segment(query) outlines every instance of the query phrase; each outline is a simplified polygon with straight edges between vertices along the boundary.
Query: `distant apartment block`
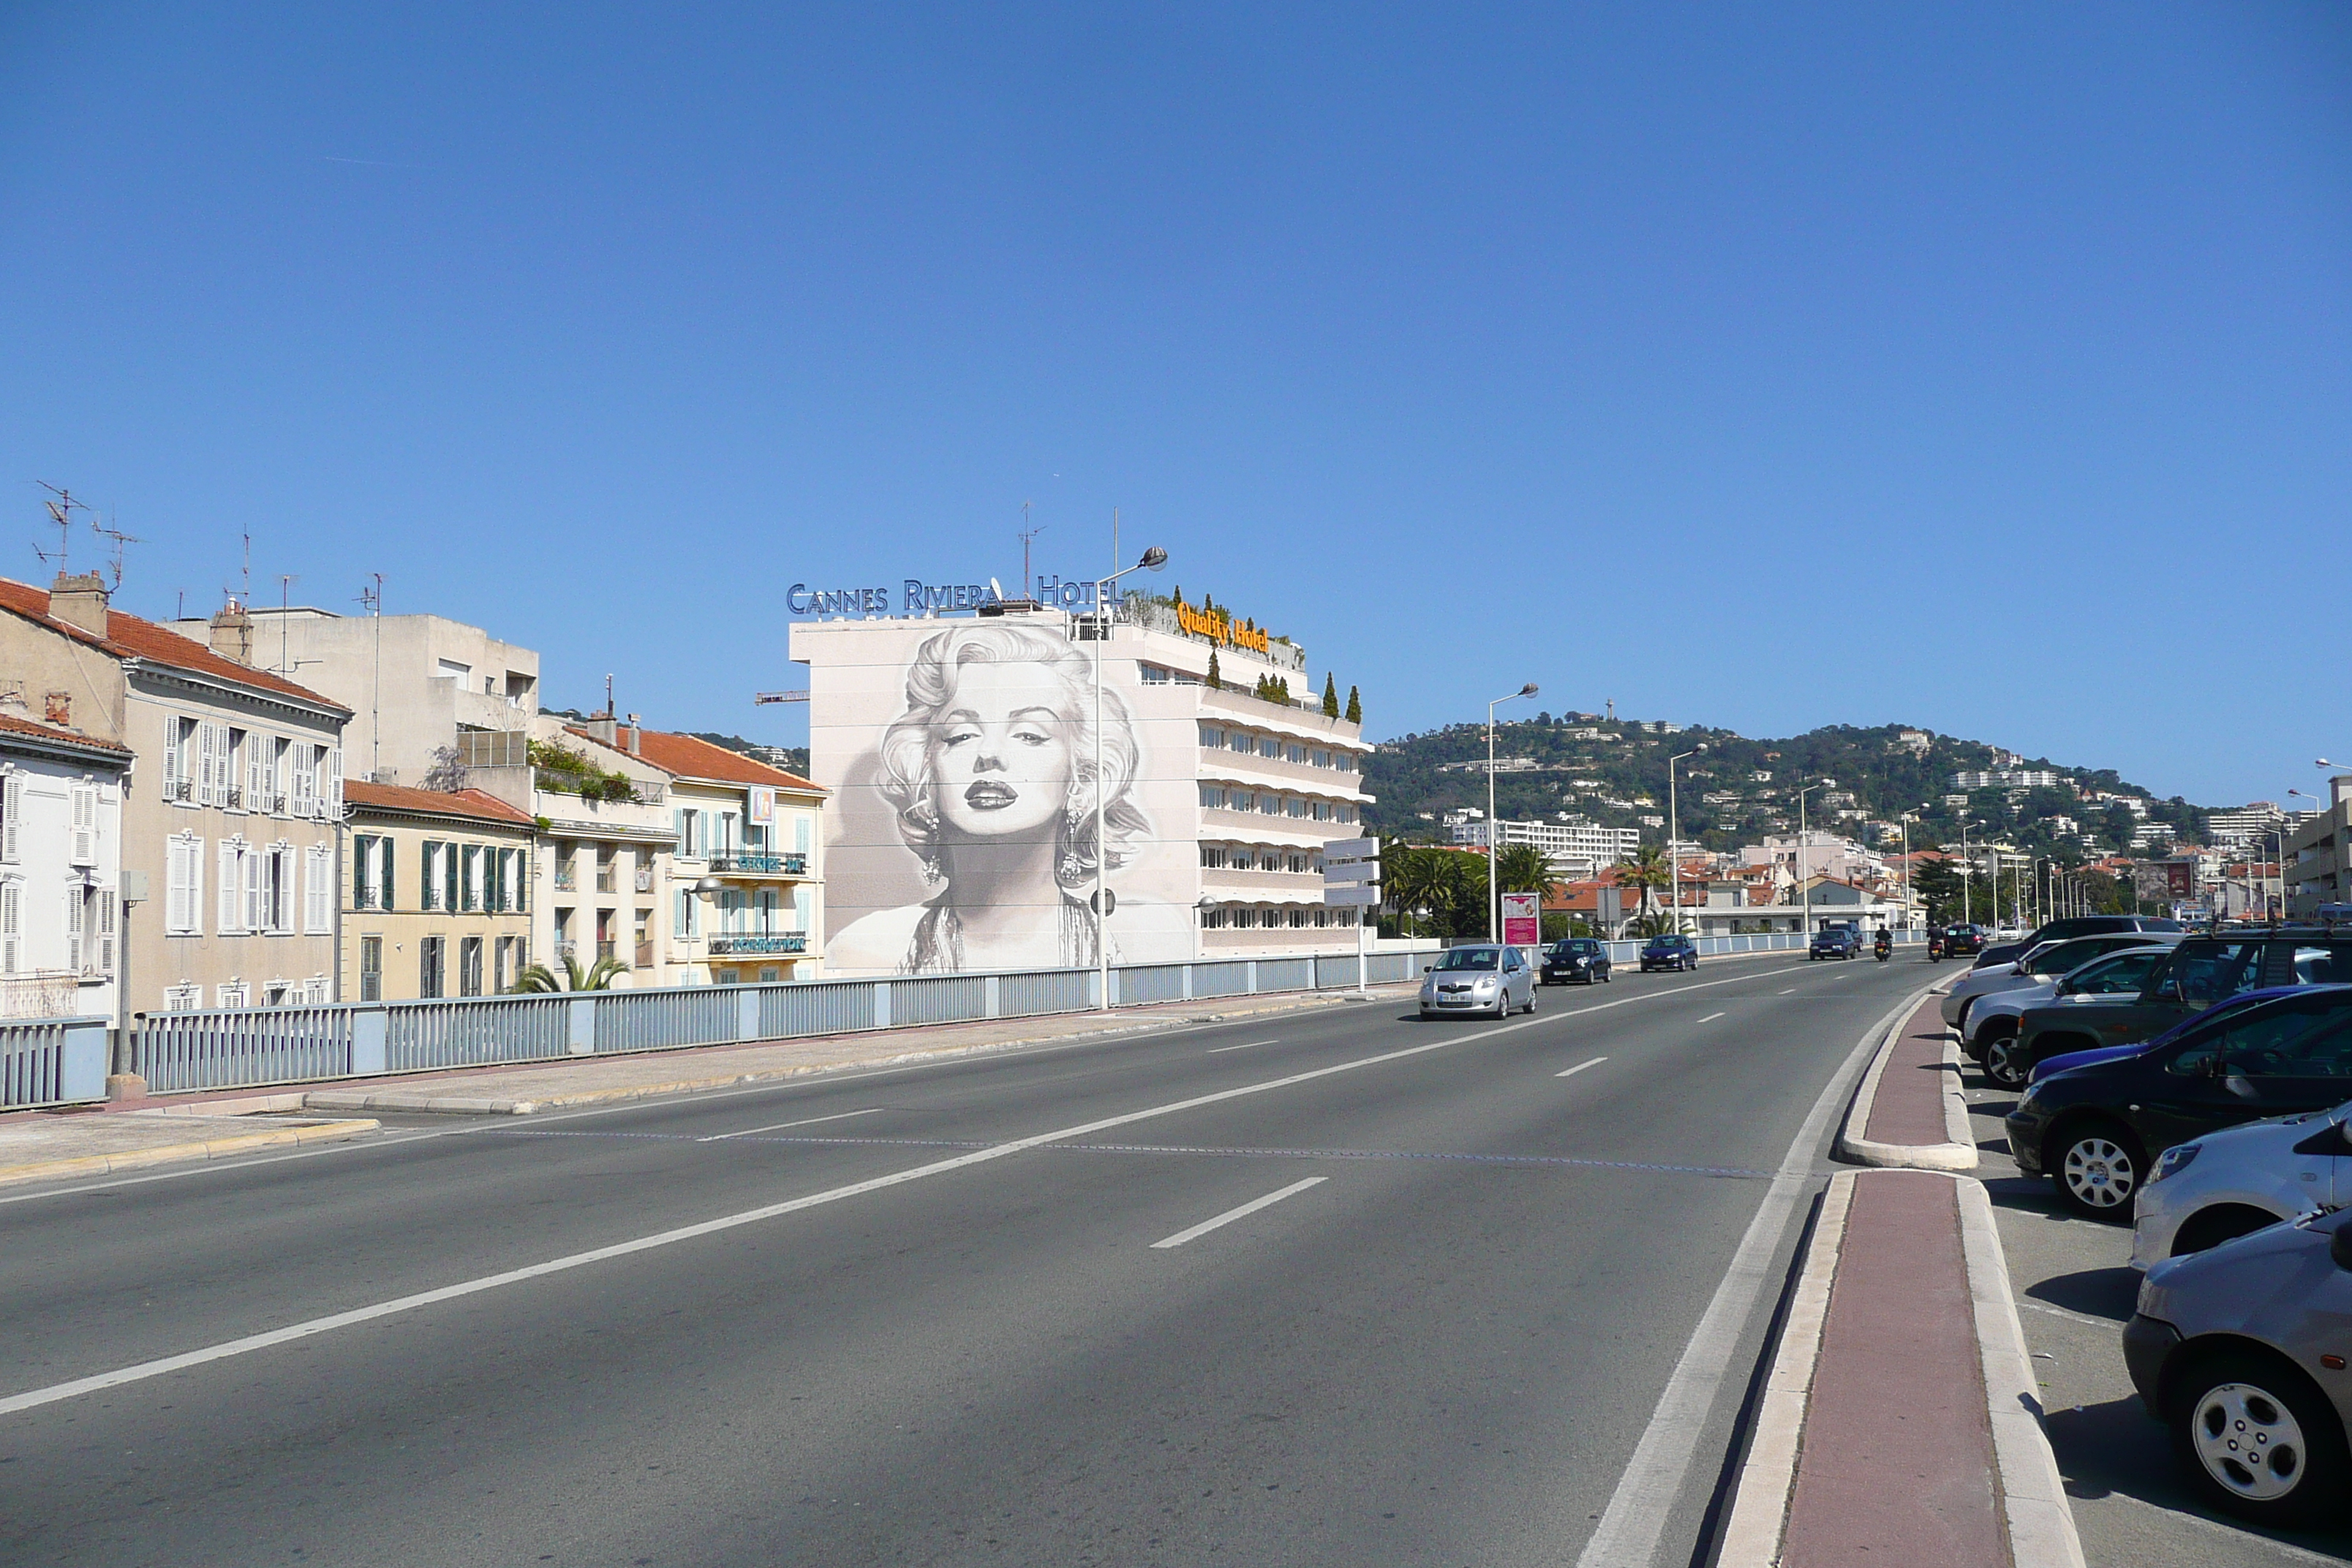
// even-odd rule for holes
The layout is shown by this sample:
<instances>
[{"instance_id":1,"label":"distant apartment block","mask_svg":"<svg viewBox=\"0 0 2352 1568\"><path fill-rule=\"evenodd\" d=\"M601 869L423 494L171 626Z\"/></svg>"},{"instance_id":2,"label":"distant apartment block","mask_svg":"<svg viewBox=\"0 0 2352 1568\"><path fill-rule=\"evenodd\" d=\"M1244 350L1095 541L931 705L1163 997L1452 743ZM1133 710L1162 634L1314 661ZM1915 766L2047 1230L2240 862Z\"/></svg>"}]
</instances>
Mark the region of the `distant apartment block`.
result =
<instances>
[{"instance_id":1,"label":"distant apartment block","mask_svg":"<svg viewBox=\"0 0 2352 1568\"><path fill-rule=\"evenodd\" d=\"M2050 770L2001 768L1987 771L1958 771L1951 775L1950 786L1954 791L1968 792L1990 788L2010 789L2058 788L2067 782L2063 775Z\"/></svg>"}]
</instances>

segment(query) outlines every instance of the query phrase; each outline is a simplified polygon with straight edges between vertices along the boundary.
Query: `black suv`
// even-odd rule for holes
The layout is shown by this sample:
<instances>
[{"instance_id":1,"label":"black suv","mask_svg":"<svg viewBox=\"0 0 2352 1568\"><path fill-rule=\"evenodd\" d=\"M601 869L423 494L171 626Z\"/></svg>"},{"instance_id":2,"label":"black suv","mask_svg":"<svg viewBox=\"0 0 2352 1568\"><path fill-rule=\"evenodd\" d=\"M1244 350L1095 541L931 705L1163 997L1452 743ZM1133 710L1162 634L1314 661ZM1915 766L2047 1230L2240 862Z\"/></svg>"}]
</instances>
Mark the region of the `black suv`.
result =
<instances>
[{"instance_id":1,"label":"black suv","mask_svg":"<svg viewBox=\"0 0 2352 1568\"><path fill-rule=\"evenodd\" d=\"M2011 1058L2016 1071L2025 1073L2041 1061L2067 1053L2150 1039L2181 1021L2231 997L2262 987L2352 983L2352 931L2315 928L2277 928L2189 936L2175 948L2168 961L2153 971L2138 993L2099 1001L2074 1000L2026 1010L2020 1018Z\"/></svg>"},{"instance_id":2,"label":"black suv","mask_svg":"<svg viewBox=\"0 0 2352 1568\"><path fill-rule=\"evenodd\" d=\"M1539 977L1541 984L1591 984L1612 980L1612 964L1605 944L1592 938L1571 938L1556 942L1544 951Z\"/></svg>"},{"instance_id":3,"label":"black suv","mask_svg":"<svg viewBox=\"0 0 2352 1568\"><path fill-rule=\"evenodd\" d=\"M1696 945L1688 936L1666 934L1651 938L1640 952L1640 969L1645 973L1657 969L1677 971L1696 969L1698 959Z\"/></svg>"},{"instance_id":4,"label":"black suv","mask_svg":"<svg viewBox=\"0 0 2352 1568\"><path fill-rule=\"evenodd\" d=\"M2184 930L2179 921L2168 918L2136 915L2094 915L2063 918L2044 922L2021 942L2003 943L1983 948L1974 967L1981 968L1992 963L2012 961L2037 944L2084 936L2147 931L2176 932Z\"/></svg>"},{"instance_id":5,"label":"black suv","mask_svg":"<svg viewBox=\"0 0 2352 1568\"><path fill-rule=\"evenodd\" d=\"M2352 986L2328 985L2248 998L2184 1026L2145 1049L2059 1071L2033 1084L2005 1121L2009 1140L2021 1172L2053 1176L2062 1200L2080 1214L2127 1221L2137 1189L2152 1176L2150 1162L2168 1149L2222 1128L2261 1119L2330 1109L2352 1099ZM2327 1126L2331 1152L2341 1147L2341 1135Z\"/></svg>"},{"instance_id":6,"label":"black suv","mask_svg":"<svg viewBox=\"0 0 2352 1568\"><path fill-rule=\"evenodd\" d=\"M1859 932L1852 927L1840 925L1824 928L1813 936L1808 952L1809 961L1828 958L1850 960L1855 957L1861 949L1862 943Z\"/></svg>"}]
</instances>

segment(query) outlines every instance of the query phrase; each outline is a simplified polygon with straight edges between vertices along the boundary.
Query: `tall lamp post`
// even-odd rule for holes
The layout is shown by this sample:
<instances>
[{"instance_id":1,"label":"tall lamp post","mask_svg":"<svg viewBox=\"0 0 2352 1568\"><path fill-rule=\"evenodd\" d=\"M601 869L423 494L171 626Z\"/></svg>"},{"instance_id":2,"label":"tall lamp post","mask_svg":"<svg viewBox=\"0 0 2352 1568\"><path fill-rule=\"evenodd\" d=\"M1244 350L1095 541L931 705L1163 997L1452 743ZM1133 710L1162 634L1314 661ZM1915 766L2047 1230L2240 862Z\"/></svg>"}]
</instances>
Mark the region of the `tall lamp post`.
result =
<instances>
[{"instance_id":1,"label":"tall lamp post","mask_svg":"<svg viewBox=\"0 0 2352 1568\"><path fill-rule=\"evenodd\" d=\"M1805 941L1809 947L1811 932L1810 913L1810 887L1806 881L1809 830L1807 825L1805 796L1813 790L1823 787L1822 782L1819 781L1798 789L1797 795L1800 811L1800 833L1796 857L1796 869L1802 903L1802 931Z\"/></svg>"},{"instance_id":2,"label":"tall lamp post","mask_svg":"<svg viewBox=\"0 0 2352 1568\"><path fill-rule=\"evenodd\" d=\"M1677 935L1682 931L1682 910L1679 894L1678 817L1676 807L1675 764L1680 761L1708 750L1706 742L1697 742L1691 751L1670 756L1668 763L1670 807L1668 852L1670 862L1670 896Z\"/></svg>"},{"instance_id":3,"label":"tall lamp post","mask_svg":"<svg viewBox=\"0 0 2352 1568\"><path fill-rule=\"evenodd\" d=\"M1902 837L1903 879L1903 909L1906 929L1909 928L1912 908L1910 852L1908 848L1907 830L1909 823L1927 808L1925 803L1916 812L1905 812L1898 815Z\"/></svg>"},{"instance_id":4,"label":"tall lamp post","mask_svg":"<svg viewBox=\"0 0 2352 1568\"><path fill-rule=\"evenodd\" d=\"M1093 896L1098 976L1098 1010L1110 1011L1107 924L1112 900L1107 888L1107 803L1103 782L1103 648L1111 632L1109 591L1118 579L1137 570L1160 571L1168 563L1168 552L1155 545L1147 549L1136 563L1097 580L1095 586L1095 703L1093 783L1095 826L1096 890Z\"/></svg>"},{"instance_id":5,"label":"tall lamp post","mask_svg":"<svg viewBox=\"0 0 2352 1568\"><path fill-rule=\"evenodd\" d=\"M1487 725L1489 801L1486 836L1488 841L1489 883L1487 892L1490 942L1499 942L1499 889L1496 883L1498 826L1496 815L1495 750L1495 710L1504 701L1532 697L1538 693L1538 685L1530 680L1515 692L1490 701Z\"/></svg>"}]
</instances>

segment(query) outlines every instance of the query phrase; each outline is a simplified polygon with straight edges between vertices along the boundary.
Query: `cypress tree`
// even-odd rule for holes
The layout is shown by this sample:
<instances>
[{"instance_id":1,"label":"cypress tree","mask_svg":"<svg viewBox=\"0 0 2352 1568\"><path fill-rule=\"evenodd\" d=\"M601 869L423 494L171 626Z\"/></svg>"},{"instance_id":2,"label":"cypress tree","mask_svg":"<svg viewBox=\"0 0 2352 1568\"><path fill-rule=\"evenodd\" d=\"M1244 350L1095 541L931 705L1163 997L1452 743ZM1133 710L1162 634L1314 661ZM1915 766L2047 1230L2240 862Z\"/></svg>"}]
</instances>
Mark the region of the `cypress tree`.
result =
<instances>
[{"instance_id":1,"label":"cypress tree","mask_svg":"<svg viewBox=\"0 0 2352 1568\"><path fill-rule=\"evenodd\" d=\"M1341 709L1336 689L1335 674L1327 671L1327 684L1322 699L1322 711L1326 717L1339 718Z\"/></svg>"},{"instance_id":2,"label":"cypress tree","mask_svg":"<svg viewBox=\"0 0 2352 1568\"><path fill-rule=\"evenodd\" d=\"M1217 653L1213 648L1209 660L1206 679L1206 684L1213 689L1222 688L1219 662Z\"/></svg>"},{"instance_id":3,"label":"cypress tree","mask_svg":"<svg viewBox=\"0 0 2352 1568\"><path fill-rule=\"evenodd\" d=\"M1360 725L1362 721L1362 713L1358 688L1351 686L1347 703L1345 714L1346 721Z\"/></svg>"}]
</instances>

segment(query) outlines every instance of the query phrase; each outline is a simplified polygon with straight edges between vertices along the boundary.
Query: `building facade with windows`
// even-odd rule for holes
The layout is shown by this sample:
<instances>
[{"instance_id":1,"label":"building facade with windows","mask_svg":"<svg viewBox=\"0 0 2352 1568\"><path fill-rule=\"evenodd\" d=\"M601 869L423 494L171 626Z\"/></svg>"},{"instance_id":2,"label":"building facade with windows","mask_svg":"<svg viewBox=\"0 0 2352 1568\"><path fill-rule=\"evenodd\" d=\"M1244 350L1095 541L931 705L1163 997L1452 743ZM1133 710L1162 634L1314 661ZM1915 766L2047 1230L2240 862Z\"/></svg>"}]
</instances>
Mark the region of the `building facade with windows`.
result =
<instances>
[{"instance_id":1,"label":"building facade with windows","mask_svg":"<svg viewBox=\"0 0 2352 1568\"><path fill-rule=\"evenodd\" d=\"M543 714L539 721L538 763L520 771L517 799L517 770L474 770L470 776L510 804L526 805L541 823L532 936L546 965L561 973L565 958L587 971L600 958L611 958L630 971L618 985L666 984L669 941L662 906L667 860L674 838L667 773L627 751L619 725L602 718L576 727Z\"/></svg>"},{"instance_id":2,"label":"building facade with windows","mask_svg":"<svg viewBox=\"0 0 2352 1568\"><path fill-rule=\"evenodd\" d=\"M535 829L530 815L482 791L436 792L352 781L347 784L346 864L341 937L341 994L346 1001L369 1002L494 994L510 990L531 960L530 926Z\"/></svg>"},{"instance_id":3,"label":"building facade with windows","mask_svg":"<svg viewBox=\"0 0 2352 1568\"><path fill-rule=\"evenodd\" d=\"M1609 827L1581 817L1566 817L1558 821L1501 819L1493 826L1497 847L1526 844L1539 849L1555 873L1570 879L1587 878L1637 853L1642 839L1639 829ZM1489 838L1489 826L1482 811L1472 809L1445 815L1444 824L1454 843L1485 849Z\"/></svg>"},{"instance_id":4,"label":"building facade with windows","mask_svg":"<svg viewBox=\"0 0 2352 1568\"><path fill-rule=\"evenodd\" d=\"M1131 602L1108 618L1020 604L989 604L974 613L802 622L792 626L790 657L809 666L812 781L826 790L825 973L849 974L1087 966L1098 960L1097 930L1116 963L1353 948L1358 909L1324 903L1321 846L1362 836L1361 726L1321 710L1303 649L1219 608ZM1097 860L1112 907L1097 921ZM1097 767L1104 782L1097 827Z\"/></svg>"},{"instance_id":5,"label":"building facade with windows","mask_svg":"<svg viewBox=\"0 0 2352 1568\"><path fill-rule=\"evenodd\" d=\"M341 737L348 709L257 664L250 618L233 603L212 619L204 643L112 607L100 577L61 575L50 592L0 579L0 670L54 722L125 746L142 763L131 774L122 812L122 868L144 874L150 897L123 919L131 1011L334 1001L335 939L342 768Z\"/></svg>"},{"instance_id":6,"label":"building facade with windows","mask_svg":"<svg viewBox=\"0 0 2352 1568\"><path fill-rule=\"evenodd\" d=\"M0 1018L116 1016L120 963L121 816L123 786L133 759L125 746L30 720L12 710L17 703L0 700Z\"/></svg>"},{"instance_id":7,"label":"building facade with windows","mask_svg":"<svg viewBox=\"0 0 2352 1568\"><path fill-rule=\"evenodd\" d=\"M822 972L824 895L822 816L826 793L806 779L698 738L626 726L616 731L615 742L633 756L666 773L675 844L661 868L670 945L662 984L685 984L814 978ZM712 892L697 891L706 879L719 884Z\"/></svg>"}]
</instances>

